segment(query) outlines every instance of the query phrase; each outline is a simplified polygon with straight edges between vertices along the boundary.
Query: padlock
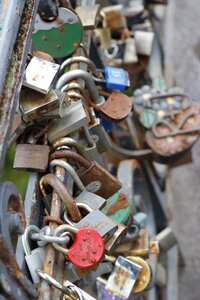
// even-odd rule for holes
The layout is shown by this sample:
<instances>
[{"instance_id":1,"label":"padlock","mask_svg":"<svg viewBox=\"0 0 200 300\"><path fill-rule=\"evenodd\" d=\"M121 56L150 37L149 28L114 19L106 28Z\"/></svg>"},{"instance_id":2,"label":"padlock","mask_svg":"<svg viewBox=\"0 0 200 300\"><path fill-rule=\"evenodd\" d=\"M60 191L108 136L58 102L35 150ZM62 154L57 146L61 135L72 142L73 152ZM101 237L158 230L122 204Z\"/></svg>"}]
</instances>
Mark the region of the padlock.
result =
<instances>
[{"instance_id":1,"label":"padlock","mask_svg":"<svg viewBox=\"0 0 200 300\"><path fill-rule=\"evenodd\" d=\"M134 38L128 37L130 38L127 38L125 42L125 46L123 62L125 64L130 64L137 63L138 61L138 59L136 47L136 43Z\"/></svg>"},{"instance_id":2,"label":"padlock","mask_svg":"<svg viewBox=\"0 0 200 300\"><path fill-rule=\"evenodd\" d=\"M68 56L72 54L79 46L82 40L83 30L81 22L77 14L71 10L67 8L59 7L58 10L58 17L55 21L49 22L43 21L37 13L33 30L32 37L35 49L49 53L53 58L60 58ZM69 31L71 33L69 36Z\"/></svg>"},{"instance_id":3,"label":"padlock","mask_svg":"<svg viewBox=\"0 0 200 300\"><path fill-rule=\"evenodd\" d=\"M75 234L73 243L71 247L67 249L55 243L53 243L54 248L59 251L66 255L71 262L75 265L82 268L87 268L96 265L101 259L104 253L104 242L102 238L99 233L95 230L91 228L87 227L83 228L79 228L79 229L69 225L62 225L57 227L54 233L54 236L58 236L61 232L69 232Z\"/></svg>"},{"instance_id":4,"label":"padlock","mask_svg":"<svg viewBox=\"0 0 200 300\"><path fill-rule=\"evenodd\" d=\"M106 204L106 200L103 198L97 195L86 190L80 193L78 197L75 198L77 204L78 203L82 203L87 205L93 210L101 210Z\"/></svg>"},{"instance_id":5,"label":"padlock","mask_svg":"<svg viewBox=\"0 0 200 300\"><path fill-rule=\"evenodd\" d=\"M109 253L113 252L120 242L125 236L127 232L127 227L119 222L112 220L106 216L101 212L95 208L96 209L91 209L91 205L87 205L86 203L81 202L77 202L77 206L84 209L90 213L84 217L80 222L76 224L71 222L68 218L66 214L65 215L65 221L71 225L74 225L79 228L82 227L89 227L93 228L99 232L99 233L103 238L105 242L104 246L107 253Z\"/></svg>"},{"instance_id":6,"label":"padlock","mask_svg":"<svg viewBox=\"0 0 200 300\"><path fill-rule=\"evenodd\" d=\"M119 122L123 120L128 116L132 109L133 105L131 99L126 95L118 91L115 91L111 93L106 101L103 105L98 108L98 110L100 110L102 117L104 117L109 120L107 121L115 122Z\"/></svg>"},{"instance_id":7,"label":"padlock","mask_svg":"<svg viewBox=\"0 0 200 300\"><path fill-rule=\"evenodd\" d=\"M107 66L105 68L105 74L106 86L108 89L122 91L126 89L130 86L130 82L128 72L121 68L118 68Z\"/></svg>"},{"instance_id":8,"label":"padlock","mask_svg":"<svg viewBox=\"0 0 200 300\"><path fill-rule=\"evenodd\" d=\"M84 29L85 30L91 30L96 28L98 24L99 18L100 9L100 5L98 4L94 5L84 6L77 6L76 11L79 16Z\"/></svg>"},{"instance_id":9,"label":"padlock","mask_svg":"<svg viewBox=\"0 0 200 300\"><path fill-rule=\"evenodd\" d=\"M113 292L126 299L128 299L132 292L132 290L134 286L142 268L139 264L133 262L121 256L118 256L117 260L116 260L114 268L111 274L108 279L106 286L107 289Z\"/></svg>"},{"instance_id":10,"label":"padlock","mask_svg":"<svg viewBox=\"0 0 200 300\"><path fill-rule=\"evenodd\" d=\"M31 234L35 233L39 233L40 231L38 227L34 225L29 225L25 230L24 234L22 236L22 241L25 254L25 259L31 276L34 284L38 284L40 281L40 279L36 271L36 268L43 268L44 256L44 247L39 247L33 250L31 250L30 246L30 242Z\"/></svg>"},{"instance_id":11,"label":"padlock","mask_svg":"<svg viewBox=\"0 0 200 300\"><path fill-rule=\"evenodd\" d=\"M54 159L55 158L71 158L76 160L83 168L77 169L77 173L79 177L85 186L94 181L97 181L101 183L101 186L96 193L100 196L106 199L110 197L121 188L121 184L118 179L111 174L105 169L101 166L95 162L90 162L80 155L72 151L60 150L62 151L57 151L55 155L54 153L50 155L50 160ZM58 144L55 143L53 147L54 148L56 148Z\"/></svg>"},{"instance_id":12,"label":"padlock","mask_svg":"<svg viewBox=\"0 0 200 300\"><path fill-rule=\"evenodd\" d=\"M151 272L151 271L150 267L146 261L140 257L134 256L127 256L126 259L127 259L140 266L141 266L141 269L138 277L133 287L133 290L131 290L135 293L139 293L145 290L148 286L150 282L152 277Z\"/></svg>"},{"instance_id":13,"label":"padlock","mask_svg":"<svg viewBox=\"0 0 200 300\"><path fill-rule=\"evenodd\" d=\"M60 66L60 65L50 62L38 57L33 57L26 68L23 83L23 85L27 87L37 91L41 93L46 94L49 92L58 73Z\"/></svg>"},{"instance_id":14,"label":"padlock","mask_svg":"<svg viewBox=\"0 0 200 300\"><path fill-rule=\"evenodd\" d=\"M82 101L78 101L73 103L68 107L66 108L64 116L59 120L55 120L52 127L51 128L48 132L48 139L50 143L54 142L57 138L63 137L82 127L83 126L88 124L89 120L83 106Z\"/></svg>"},{"instance_id":15,"label":"padlock","mask_svg":"<svg viewBox=\"0 0 200 300\"><path fill-rule=\"evenodd\" d=\"M17 144L16 149L13 167L16 170L22 170L40 172L45 172L47 168L48 164L49 154L50 151L49 146L45 145L25 144Z\"/></svg>"},{"instance_id":16,"label":"padlock","mask_svg":"<svg viewBox=\"0 0 200 300\"><path fill-rule=\"evenodd\" d=\"M121 188L121 184L116 177L115 177L111 174L109 172L96 162L90 162L90 167L84 170L85 169L79 169L77 172L81 180L86 187L89 183L90 183L95 180L101 182L101 188L97 191L97 195L98 195L106 199L110 197Z\"/></svg>"},{"instance_id":17,"label":"padlock","mask_svg":"<svg viewBox=\"0 0 200 300\"><path fill-rule=\"evenodd\" d=\"M96 147L97 147L99 153L102 153L108 150L110 146L110 140L109 140L106 132L104 128L101 123L99 118L95 118L95 122L92 124L90 125L89 123L88 128L89 132L93 135L93 137L95 136Z\"/></svg>"},{"instance_id":18,"label":"padlock","mask_svg":"<svg viewBox=\"0 0 200 300\"><path fill-rule=\"evenodd\" d=\"M27 88L22 88L20 95L20 109L22 113L23 118L26 122L32 120L39 119L44 115L52 111L54 111L54 116L55 114L55 109L57 109L57 118L59 118L63 117L65 109L71 104L69 97L65 94L55 90L51 90L45 95ZM48 118L47 115L46 118Z\"/></svg>"},{"instance_id":19,"label":"padlock","mask_svg":"<svg viewBox=\"0 0 200 300\"><path fill-rule=\"evenodd\" d=\"M154 32L152 32L136 30L134 33L135 42L136 48L138 54L143 55L150 56L152 52L154 37L155 36Z\"/></svg>"},{"instance_id":20,"label":"padlock","mask_svg":"<svg viewBox=\"0 0 200 300\"><path fill-rule=\"evenodd\" d=\"M128 227L123 224L119 222L115 221L117 220L112 220L118 227L118 228L114 233L105 243L105 251L110 254L111 253L116 249L119 244L125 237L127 233Z\"/></svg>"}]
</instances>

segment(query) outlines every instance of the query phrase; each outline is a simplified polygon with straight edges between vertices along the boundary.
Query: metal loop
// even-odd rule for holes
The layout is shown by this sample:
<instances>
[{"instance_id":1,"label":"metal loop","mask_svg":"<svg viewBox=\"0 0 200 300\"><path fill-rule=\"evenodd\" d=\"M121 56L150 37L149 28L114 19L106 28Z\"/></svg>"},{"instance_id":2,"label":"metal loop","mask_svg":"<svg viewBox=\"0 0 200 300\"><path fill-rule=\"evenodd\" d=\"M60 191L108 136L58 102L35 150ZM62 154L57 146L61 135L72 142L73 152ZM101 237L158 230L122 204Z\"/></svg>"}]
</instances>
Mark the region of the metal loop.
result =
<instances>
[{"instance_id":1,"label":"metal loop","mask_svg":"<svg viewBox=\"0 0 200 300\"><path fill-rule=\"evenodd\" d=\"M62 63L60 69L62 72L64 69L64 68L74 63L81 63L79 62L87 64L92 72L92 74L96 77L98 77L99 74L98 74L95 64L89 59L83 56L76 56L78 57L73 57L69 58Z\"/></svg>"},{"instance_id":2,"label":"metal loop","mask_svg":"<svg viewBox=\"0 0 200 300\"><path fill-rule=\"evenodd\" d=\"M82 182L78 176L76 172L70 164L62 160L56 159L55 159L51 161L49 165L50 169L50 172L53 173L54 173L54 167L59 166L64 168L71 176L74 180L77 186L80 190L81 191L85 191L86 189Z\"/></svg>"},{"instance_id":3,"label":"metal loop","mask_svg":"<svg viewBox=\"0 0 200 300\"><path fill-rule=\"evenodd\" d=\"M54 235L55 237L64 232L68 232L76 234L78 230L78 229L72 226L64 224L65 225L61 225L57 227L54 233ZM56 243L53 243L53 247L58 251L59 251L65 255L69 254L68 253L68 249L61 246Z\"/></svg>"},{"instance_id":4,"label":"metal loop","mask_svg":"<svg viewBox=\"0 0 200 300\"><path fill-rule=\"evenodd\" d=\"M29 240L31 237L31 233L39 233L40 231L40 230L37 226L33 225L29 225L25 230L24 234L22 236L22 242L24 250L26 256L31 255L31 249L29 244Z\"/></svg>"},{"instance_id":5,"label":"metal loop","mask_svg":"<svg viewBox=\"0 0 200 300\"><path fill-rule=\"evenodd\" d=\"M63 216L64 221L71 226L75 226L77 223L71 221L69 217L68 216L67 210L65 210ZM88 205L84 203L76 203L79 208L82 208L88 211L89 213L93 211L93 209Z\"/></svg>"}]
</instances>

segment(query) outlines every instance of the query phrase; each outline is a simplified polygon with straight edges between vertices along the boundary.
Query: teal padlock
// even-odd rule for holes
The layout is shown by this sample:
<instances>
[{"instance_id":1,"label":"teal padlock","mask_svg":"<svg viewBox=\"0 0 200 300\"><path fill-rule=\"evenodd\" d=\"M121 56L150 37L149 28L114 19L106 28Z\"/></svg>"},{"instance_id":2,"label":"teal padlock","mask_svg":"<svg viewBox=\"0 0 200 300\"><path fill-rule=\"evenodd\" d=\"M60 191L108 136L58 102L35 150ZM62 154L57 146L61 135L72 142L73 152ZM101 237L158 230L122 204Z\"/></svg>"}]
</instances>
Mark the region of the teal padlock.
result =
<instances>
[{"instance_id":1,"label":"teal padlock","mask_svg":"<svg viewBox=\"0 0 200 300\"><path fill-rule=\"evenodd\" d=\"M60 58L68 56L72 54L79 46L82 40L83 33L83 29L82 24L77 14L73 11L67 8L60 7L58 10L58 18L52 22L46 22L42 20L38 13L34 25L34 30L32 36L33 41L35 49L45 52L52 56L54 58Z\"/></svg>"}]
</instances>

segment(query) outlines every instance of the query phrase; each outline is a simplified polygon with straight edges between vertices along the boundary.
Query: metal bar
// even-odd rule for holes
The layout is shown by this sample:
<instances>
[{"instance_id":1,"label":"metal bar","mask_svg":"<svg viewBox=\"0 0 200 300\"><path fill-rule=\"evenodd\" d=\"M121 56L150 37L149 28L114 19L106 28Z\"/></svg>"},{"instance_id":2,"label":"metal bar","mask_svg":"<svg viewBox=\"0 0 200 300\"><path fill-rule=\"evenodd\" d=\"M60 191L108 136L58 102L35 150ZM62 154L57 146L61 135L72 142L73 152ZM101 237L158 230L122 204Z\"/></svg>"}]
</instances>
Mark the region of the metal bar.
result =
<instances>
[{"instance_id":1,"label":"metal bar","mask_svg":"<svg viewBox=\"0 0 200 300\"><path fill-rule=\"evenodd\" d=\"M176 245L174 246L168 250L167 255L167 273L168 277L167 286L167 291L166 300L178 300L178 245Z\"/></svg>"},{"instance_id":2,"label":"metal bar","mask_svg":"<svg viewBox=\"0 0 200 300\"><path fill-rule=\"evenodd\" d=\"M26 0L24 6L24 1L18 0L11 0L13 1L4 0L1 5L0 26L0 52L1 62L0 66L1 70L0 79L0 172L3 165L4 161L10 132L15 111L17 104L17 100L18 90L21 85L22 77L24 72L27 56L31 42L31 33L39 1L40 0Z\"/></svg>"}]
</instances>

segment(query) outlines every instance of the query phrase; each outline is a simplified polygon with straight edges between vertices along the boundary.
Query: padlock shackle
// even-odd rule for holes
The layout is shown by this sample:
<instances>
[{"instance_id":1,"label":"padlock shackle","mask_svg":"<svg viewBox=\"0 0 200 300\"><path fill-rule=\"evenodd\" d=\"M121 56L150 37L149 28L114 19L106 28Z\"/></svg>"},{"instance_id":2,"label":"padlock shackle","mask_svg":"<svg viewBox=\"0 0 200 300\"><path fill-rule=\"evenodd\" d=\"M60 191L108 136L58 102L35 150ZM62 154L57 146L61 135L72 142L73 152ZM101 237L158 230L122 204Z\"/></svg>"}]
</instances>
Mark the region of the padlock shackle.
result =
<instances>
[{"instance_id":1,"label":"padlock shackle","mask_svg":"<svg viewBox=\"0 0 200 300\"><path fill-rule=\"evenodd\" d=\"M100 106L104 104L105 100L102 96L99 96L98 91L93 78L92 75L85 71L80 69L78 70L73 70L66 73L61 76L58 80L56 84L56 89L61 89L64 85L73 80L79 79L83 79L85 82L87 88L95 104Z\"/></svg>"},{"instance_id":2,"label":"padlock shackle","mask_svg":"<svg viewBox=\"0 0 200 300\"><path fill-rule=\"evenodd\" d=\"M76 82L70 82L68 83L62 87L61 91L63 92L78 90L83 97L84 95L84 91L83 86L80 86L82 85Z\"/></svg>"},{"instance_id":3,"label":"padlock shackle","mask_svg":"<svg viewBox=\"0 0 200 300\"><path fill-rule=\"evenodd\" d=\"M74 226L78 223L74 222L73 222L69 219L67 211L65 209L63 216L64 221L67 222L70 226ZM85 203L78 202L80 203L76 203L78 207L82 208L88 211L88 213L92 212L93 210L90 206Z\"/></svg>"},{"instance_id":4,"label":"padlock shackle","mask_svg":"<svg viewBox=\"0 0 200 300\"><path fill-rule=\"evenodd\" d=\"M29 241L31 238L31 234L35 233L39 233L40 231L40 229L35 225L29 225L25 230L23 235L22 236L22 242L24 251L26 256L32 255L31 254L31 250L30 246Z\"/></svg>"},{"instance_id":5,"label":"padlock shackle","mask_svg":"<svg viewBox=\"0 0 200 300\"><path fill-rule=\"evenodd\" d=\"M99 77L99 74L98 73L95 65L90 59L83 56L75 56L77 57L73 57L69 58L62 63L60 69L62 71L64 71L64 68L72 64L77 63L84 63L88 65L92 73L95 77Z\"/></svg>"},{"instance_id":6,"label":"padlock shackle","mask_svg":"<svg viewBox=\"0 0 200 300\"><path fill-rule=\"evenodd\" d=\"M76 222L80 221L82 218L81 214L79 210L73 197L70 195L65 186L58 177L52 174L47 174L41 178L39 183L43 196L46 196L46 193L44 189L44 186L51 186L56 192L60 198L66 206L67 209L72 220Z\"/></svg>"},{"instance_id":7,"label":"padlock shackle","mask_svg":"<svg viewBox=\"0 0 200 300\"><path fill-rule=\"evenodd\" d=\"M49 165L51 174L52 173L54 173L54 167L59 166L64 168L71 176L74 180L77 186L80 190L81 191L86 191L86 189L73 167L68 163L65 161L57 159L55 159L51 161Z\"/></svg>"},{"instance_id":8,"label":"padlock shackle","mask_svg":"<svg viewBox=\"0 0 200 300\"><path fill-rule=\"evenodd\" d=\"M53 142L52 148L55 149L62 146L70 146L74 147L77 151L79 153L84 156L85 154L85 150L83 146L78 143L75 139L67 137L63 137L65 138L60 138Z\"/></svg>"},{"instance_id":9,"label":"padlock shackle","mask_svg":"<svg viewBox=\"0 0 200 300\"><path fill-rule=\"evenodd\" d=\"M58 235L62 233L64 232L68 232L76 234L78 232L78 228L76 228L72 226L65 224L59 226L55 229L54 233L54 237L60 236ZM67 255L69 250L56 243L53 243L53 247L58 251L62 252L65 255Z\"/></svg>"},{"instance_id":10,"label":"padlock shackle","mask_svg":"<svg viewBox=\"0 0 200 300\"><path fill-rule=\"evenodd\" d=\"M73 159L76 162L80 163L80 165L87 169L89 169L92 163L83 157L79 154L73 151L63 150L58 150L60 151L55 151L55 152L50 154L49 160L51 161L55 159L65 158L69 159Z\"/></svg>"}]
</instances>

